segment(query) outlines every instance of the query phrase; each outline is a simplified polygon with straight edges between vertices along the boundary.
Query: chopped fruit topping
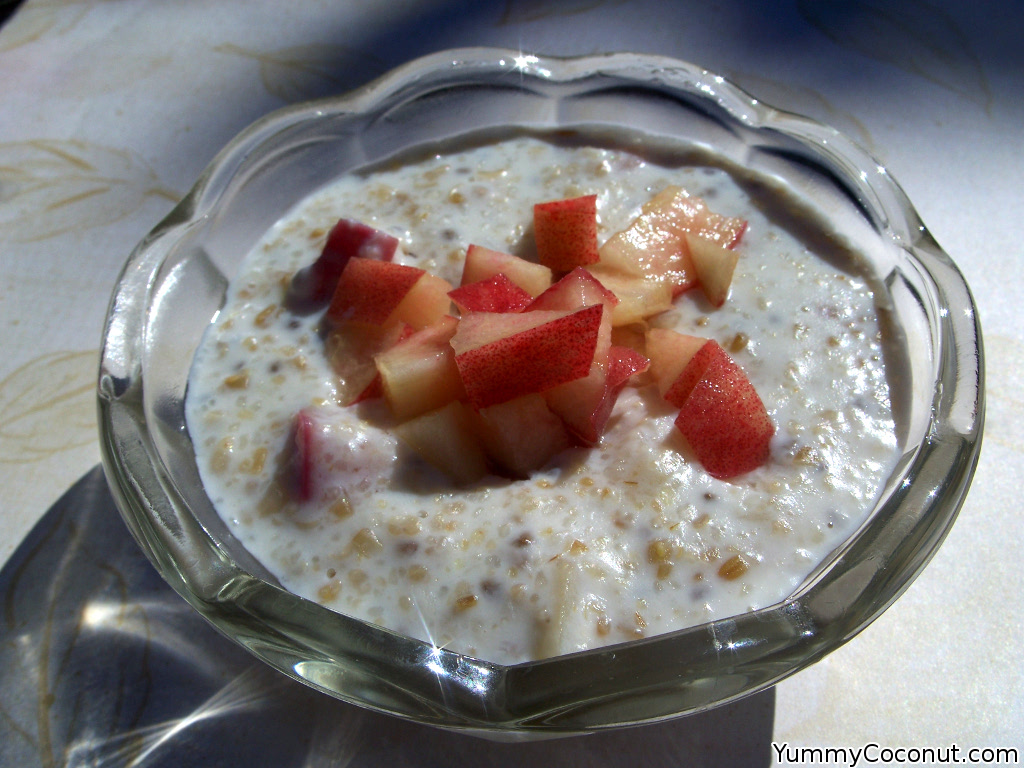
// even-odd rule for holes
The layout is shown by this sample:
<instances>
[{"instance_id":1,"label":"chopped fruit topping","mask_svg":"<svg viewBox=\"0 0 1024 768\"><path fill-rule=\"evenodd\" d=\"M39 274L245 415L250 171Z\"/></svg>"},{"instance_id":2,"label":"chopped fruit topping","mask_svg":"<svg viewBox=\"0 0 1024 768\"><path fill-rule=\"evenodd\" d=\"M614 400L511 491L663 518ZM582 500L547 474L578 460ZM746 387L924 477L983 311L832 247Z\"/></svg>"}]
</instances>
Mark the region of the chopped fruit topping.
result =
<instances>
[{"instance_id":1,"label":"chopped fruit topping","mask_svg":"<svg viewBox=\"0 0 1024 768\"><path fill-rule=\"evenodd\" d=\"M543 466L558 453L570 446L569 436L561 419L550 411L543 397L537 394L527 394L520 397L487 407L479 409L477 413L477 431L488 455L500 468L516 477L527 477L534 470Z\"/></svg>"},{"instance_id":2,"label":"chopped fruit topping","mask_svg":"<svg viewBox=\"0 0 1024 768\"><path fill-rule=\"evenodd\" d=\"M415 284L427 273L423 270L399 264L360 258L354 258L349 261L341 275L327 313L327 318L334 323L349 321L384 326Z\"/></svg>"},{"instance_id":3,"label":"chopped fruit topping","mask_svg":"<svg viewBox=\"0 0 1024 768\"><path fill-rule=\"evenodd\" d=\"M704 338L680 333L669 329L653 328L648 331L646 336L645 351L650 360L651 375L658 387L660 394L664 397L695 354L708 340ZM678 407L681 403L672 403Z\"/></svg>"},{"instance_id":4,"label":"chopped fruit topping","mask_svg":"<svg viewBox=\"0 0 1024 768\"><path fill-rule=\"evenodd\" d=\"M674 423L693 449L702 465L709 474L720 479L729 479L756 469L768 460L774 427L758 394L743 371L713 339L699 349L665 397L671 402L681 401L680 411Z\"/></svg>"},{"instance_id":5,"label":"chopped fruit topping","mask_svg":"<svg viewBox=\"0 0 1024 768\"><path fill-rule=\"evenodd\" d=\"M534 231L539 262L557 273L566 273L579 266L585 266L597 262L599 257L597 235L596 194L541 203L534 206Z\"/></svg>"},{"instance_id":6,"label":"chopped fruit topping","mask_svg":"<svg viewBox=\"0 0 1024 768\"><path fill-rule=\"evenodd\" d=\"M320 308L330 300L336 288L340 275L351 258L356 257L388 262L392 260L399 244L397 238L360 222L341 218L330 231L320 256L310 266L298 271L291 281L286 302L292 311L313 311Z\"/></svg>"},{"instance_id":7,"label":"chopped fruit topping","mask_svg":"<svg viewBox=\"0 0 1024 768\"><path fill-rule=\"evenodd\" d=\"M461 312L516 312L530 304L533 298L529 293L513 282L502 272L487 278L476 282L463 285L449 292L449 296Z\"/></svg>"},{"instance_id":8,"label":"chopped fruit topping","mask_svg":"<svg viewBox=\"0 0 1024 768\"><path fill-rule=\"evenodd\" d=\"M640 215L625 229L611 236L600 248L600 262L605 269L641 277L670 285L675 296L695 286L698 279L685 238L688 233L708 239L725 247L732 247L737 244L746 226L746 221L738 218L730 218L711 212L701 198L695 197L678 187L668 187L643 206Z\"/></svg>"},{"instance_id":9,"label":"chopped fruit topping","mask_svg":"<svg viewBox=\"0 0 1024 768\"><path fill-rule=\"evenodd\" d=\"M586 376L590 369L601 326L603 307L599 304L574 311L539 311L519 313L471 313L463 317L451 342L456 354L455 359L470 401L477 409L493 405L527 394L540 392L562 383Z\"/></svg>"},{"instance_id":10,"label":"chopped fruit topping","mask_svg":"<svg viewBox=\"0 0 1024 768\"><path fill-rule=\"evenodd\" d=\"M708 239L688 233L685 239L696 273L699 285L709 302L716 307L722 306L726 300L738 258L736 251L724 247Z\"/></svg>"},{"instance_id":11,"label":"chopped fruit topping","mask_svg":"<svg viewBox=\"0 0 1024 768\"><path fill-rule=\"evenodd\" d=\"M412 329L406 325L384 327L360 322L349 321L338 324L329 331L326 340L326 354L334 370L339 375L337 399L341 404L348 405L381 395L379 375L373 358L395 345L399 341L411 333Z\"/></svg>"},{"instance_id":12,"label":"chopped fruit topping","mask_svg":"<svg viewBox=\"0 0 1024 768\"><path fill-rule=\"evenodd\" d=\"M436 324L414 333L376 356L374 360L381 379L384 395L393 414L402 421L436 409L454 400L464 399L465 395L450 343L458 324L457 318L449 316Z\"/></svg>"},{"instance_id":13,"label":"chopped fruit topping","mask_svg":"<svg viewBox=\"0 0 1024 768\"><path fill-rule=\"evenodd\" d=\"M447 294L453 289L448 282L421 269L395 263L355 257L350 259L341 275L326 315L327 319L334 324L350 321L380 326L390 326L406 323L416 329L426 327L448 314L451 308L451 301Z\"/></svg>"},{"instance_id":14,"label":"chopped fruit topping","mask_svg":"<svg viewBox=\"0 0 1024 768\"><path fill-rule=\"evenodd\" d=\"M602 303L610 310L620 302L617 296L600 282L598 278L583 268L577 267L570 272L532 301L527 310L539 310L572 309L595 304Z\"/></svg>"},{"instance_id":15,"label":"chopped fruit topping","mask_svg":"<svg viewBox=\"0 0 1024 768\"><path fill-rule=\"evenodd\" d=\"M467 249L465 262L461 279L461 285L466 285L487 279L501 273L532 296L538 296L551 285L553 277L551 269L543 265L478 245L470 244Z\"/></svg>"},{"instance_id":16,"label":"chopped fruit topping","mask_svg":"<svg viewBox=\"0 0 1024 768\"><path fill-rule=\"evenodd\" d=\"M398 425L395 430L398 437L417 452L423 458L457 483L463 485L475 482L488 473L487 458L478 440L473 412L461 402L453 401L438 409L421 414Z\"/></svg>"},{"instance_id":17,"label":"chopped fruit topping","mask_svg":"<svg viewBox=\"0 0 1024 768\"><path fill-rule=\"evenodd\" d=\"M608 392L608 356L611 345L611 311L618 302L617 297L600 283L595 277L581 267L577 267L542 294L527 308L527 312L543 310L563 310L599 304L604 307L598 336L587 375L558 385L542 393L549 407L554 413L561 417L572 434L584 445L595 445L600 440L604 422L600 417Z\"/></svg>"},{"instance_id":18,"label":"chopped fruit topping","mask_svg":"<svg viewBox=\"0 0 1024 768\"><path fill-rule=\"evenodd\" d=\"M458 484L473 483L491 471L524 478L571 445L598 446L623 388L654 383L665 400L680 410L674 423L710 475L725 479L750 471L767 461L774 429L763 404L746 375L717 342L649 325L651 320L672 307L675 295L698 284L714 307L726 301L738 255L730 249L742 235L747 222L712 213L702 200L672 186L654 197L628 227L597 248L596 194L535 205L534 222L540 264L473 244L468 247L459 289L423 270L390 261L398 242L378 231L343 219L334 230L320 260L293 281L293 289L315 274L324 286L336 281L325 316L326 352L338 376L338 401L345 405L383 395L396 422L395 433L404 443ZM302 500L312 494L311 445L316 426L304 411L296 417L297 495ZM460 316L450 315L453 301Z\"/></svg>"},{"instance_id":19,"label":"chopped fruit topping","mask_svg":"<svg viewBox=\"0 0 1024 768\"><path fill-rule=\"evenodd\" d=\"M671 308L673 299L672 286L667 283L648 279L638 276L608 271L599 263L588 269L596 278L617 297L618 301L612 310L612 324L616 327L639 322L655 316Z\"/></svg>"},{"instance_id":20,"label":"chopped fruit topping","mask_svg":"<svg viewBox=\"0 0 1024 768\"><path fill-rule=\"evenodd\" d=\"M616 346L610 346L607 369L594 367L588 377L549 390L544 396L552 410L559 415L578 442L586 446L594 446L599 443L619 395L634 374L641 373L647 369L649 360L631 348ZM572 389L578 383L585 385Z\"/></svg>"}]
</instances>

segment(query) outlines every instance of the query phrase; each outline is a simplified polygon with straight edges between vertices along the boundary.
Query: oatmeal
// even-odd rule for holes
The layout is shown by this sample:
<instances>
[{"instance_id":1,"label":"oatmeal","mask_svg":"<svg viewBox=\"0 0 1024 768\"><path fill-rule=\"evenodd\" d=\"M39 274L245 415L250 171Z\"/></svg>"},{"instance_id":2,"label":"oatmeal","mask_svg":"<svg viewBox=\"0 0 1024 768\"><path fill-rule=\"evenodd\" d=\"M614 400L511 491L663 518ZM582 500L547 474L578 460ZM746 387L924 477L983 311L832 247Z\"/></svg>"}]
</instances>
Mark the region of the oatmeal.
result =
<instances>
[{"instance_id":1,"label":"oatmeal","mask_svg":"<svg viewBox=\"0 0 1024 768\"><path fill-rule=\"evenodd\" d=\"M562 144L520 136L347 177L312 195L272 227L241 268L197 353L189 383L186 416L207 494L234 534L289 590L336 610L445 647L500 663L515 663L659 634L772 604L786 597L863 522L895 459L896 445L876 302L869 280L773 221L747 192L749 185L713 165L663 165L620 149ZM675 412L646 378L624 387L597 445L568 447L526 477L487 476L455 484L399 438L394 417L379 397L343 406L337 375L324 348L323 311L295 312L286 303L293 275L315 261L333 224L342 216L390 233L401 243L393 259L459 286L469 243L531 257L531 207L539 201L595 195L600 240L626 229L651 197L671 186L683 187L721 214L746 220L727 301L718 308L693 289L679 295L651 325L716 340L750 378L775 427L766 464L731 480L716 479L701 467L674 426ZM310 501L296 502L279 483L300 411L306 414L327 458L313 470L319 493Z\"/></svg>"}]
</instances>

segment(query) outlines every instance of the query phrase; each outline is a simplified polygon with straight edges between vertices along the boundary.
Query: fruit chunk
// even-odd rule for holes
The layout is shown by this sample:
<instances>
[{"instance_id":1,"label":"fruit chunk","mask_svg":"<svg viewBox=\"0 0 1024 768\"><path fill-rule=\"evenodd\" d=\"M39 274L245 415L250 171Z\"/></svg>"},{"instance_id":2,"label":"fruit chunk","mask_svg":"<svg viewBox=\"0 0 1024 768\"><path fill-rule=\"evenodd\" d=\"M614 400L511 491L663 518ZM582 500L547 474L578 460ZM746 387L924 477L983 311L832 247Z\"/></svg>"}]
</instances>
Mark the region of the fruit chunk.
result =
<instances>
[{"instance_id":1,"label":"fruit chunk","mask_svg":"<svg viewBox=\"0 0 1024 768\"><path fill-rule=\"evenodd\" d=\"M669 284L675 296L696 285L697 277L684 236L691 233L711 240L725 247L732 247L737 243L746 227L746 220L722 216L709 210L702 199L691 195L679 187L669 186L643 206L640 214L626 229L614 234L600 248L600 263L606 269Z\"/></svg>"},{"instance_id":2,"label":"fruit chunk","mask_svg":"<svg viewBox=\"0 0 1024 768\"><path fill-rule=\"evenodd\" d=\"M493 405L527 394L540 392L562 383L588 375L601 327L603 306L599 304L573 311L538 311L518 313L472 313L462 318L451 341L456 363L470 402L478 409Z\"/></svg>"},{"instance_id":3,"label":"fruit chunk","mask_svg":"<svg viewBox=\"0 0 1024 768\"><path fill-rule=\"evenodd\" d=\"M341 274L327 313L328 320L335 324L349 321L381 326L395 325L404 322L417 329L432 324L448 313L452 304L447 295L452 288L446 281L415 267L363 258L352 257Z\"/></svg>"},{"instance_id":4,"label":"fruit chunk","mask_svg":"<svg viewBox=\"0 0 1024 768\"><path fill-rule=\"evenodd\" d=\"M533 300L533 296L510 280L503 272L476 282L463 285L449 292L449 296L463 314L471 311L486 312L516 312L526 307Z\"/></svg>"},{"instance_id":5,"label":"fruit chunk","mask_svg":"<svg viewBox=\"0 0 1024 768\"><path fill-rule=\"evenodd\" d=\"M416 332L375 356L374 361L382 382L383 393L394 416L402 421L436 409L465 395L454 359L454 353L449 342L455 332L458 322L456 318L448 316L436 324Z\"/></svg>"},{"instance_id":6,"label":"fruit chunk","mask_svg":"<svg viewBox=\"0 0 1024 768\"><path fill-rule=\"evenodd\" d=\"M487 458L477 437L474 415L463 403L452 401L440 408L420 415L397 426L395 430L398 437L412 448L427 461L459 484L471 484L488 473Z\"/></svg>"},{"instance_id":7,"label":"fruit chunk","mask_svg":"<svg viewBox=\"0 0 1024 768\"><path fill-rule=\"evenodd\" d=\"M603 308L600 327L588 375L558 385L544 392L544 396L550 409L563 419L570 431L585 445L594 445L599 441L603 426L595 417L607 395L608 355L611 344L611 310L619 302L616 297L585 269L578 267L562 278L527 307L526 311L570 309L600 304Z\"/></svg>"},{"instance_id":8,"label":"fruit chunk","mask_svg":"<svg viewBox=\"0 0 1024 768\"><path fill-rule=\"evenodd\" d=\"M610 346L607 364L600 367L594 366L588 377L556 387L543 395L551 410L561 417L567 428L580 444L593 447L599 443L619 395L634 374L647 370L649 361L643 355L628 347Z\"/></svg>"},{"instance_id":9,"label":"fruit chunk","mask_svg":"<svg viewBox=\"0 0 1024 768\"><path fill-rule=\"evenodd\" d=\"M675 424L693 449L702 465L709 474L719 479L729 479L753 470L765 463L769 456L774 427L758 394L742 370L715 341L710 340L700 348L666 394L667 401L682 403Z\"/></svg>"},{"instance_id":10,"label":"fruit chunk","mask_svg":"<svg viewBox=\"0 0 1024 768\"><path fill-rule=\"evenodd\" d=\"M314 446L316 426L314 418L309 410L304 409L297 412L293 425L291 443L294 452L292 456L294 485L293 486L293 496L300 501L308 501L314 496L314 470L316 459Z\"/></svg>"},{"instance_id":11,"label":"fruit chunk","mask_svg":"<svg viewBox=\"0 0 1024 768\"><path fill-rule=\"evenodd\" d=\"M357 221L341 218L331 229L320 255L311 265L298 271L290 283L286 302L293 311L313 311L330 300L336 288L340 276L350 258L357 257L391 262L400 242L395 237Z\"/></svg>"},{"instance_id":12,"label":"fruit chunk","mask_svg":"<svg viewBox=\"0 0 1024 768\"><path fill-rule=\"evenodd\" d=\"M551 268L505 253L474 244L469 244L467 251L460 285L466 285L486 279L501 273L532 296L537 296L550 286L553 278Z\"/></svg>"},{"instance_id":13,"label":"fruit chunk","mask_svg":"<svg viewBox=\"0 0 1024 768\"><path fill-rule=\"evenodd\" d=\"M584 266L597 262L599 257L597 237L596 195L586 195L579 197L536 204L533 210L534 232L539 262L557 272L568 272L578 266Z\"/></svg>"},{"instance_id":14,"label":"fruit chunk","mask_svg":"<svg viewBox=\"0 0 1024 768\"><path fill-rule=\"evenodd\" d=\"M394 263L353 257L349 261L341 275L327 312L328 319L335 323L350 321L383 326L414 285L426 274L424 270Z\"/></svg>"},{"instance_id":15,"label":"fruit chunk","mask_svg":"<svg viewBox=\"0 0 1024 768\"><path fill-rule=\"evenodd\" d=\"M551 460L556 454L570 446L570 439L560 418L550 411L543 397L537 394L529 394L481 409L477 413L476 429L488 456L505 471L516 477L525 477Z\"/></svg>"},{"instance_id":16,"label":"fruit chunk","mask_svg":"<svg viewBox=\"0 0 1024 768\"><path fill-rule=\"evenodd\" d=\"M738 260L738 255L736 251L724 247L706 238L687 233L685 240L702 291L710 303L716 307L722 306L727 298L732 279Z\"/></svg>"},{"instance_id":17,"label":"fruit chunk","mask_svg":"<svg viewBox=\"0 0 1024 768\"><path fill-rule=\"evenodd\" d=\"M531 302L527 308L527 311L561 309L571 309L601 303L612 309L619 301L616 295L601 283L597 277L583 267L576 267Z\"/></svg>"},{"instance_id":18,"label":"fruit chunk","mask_svg":"<svg viewBox=\"0 0 1024 768\"><path fill-rule=\"evenodd\" d=\"M381 395L379 374L373 358L393 346L413 331L408 325L382 326L348 320L337 325L329 331L325 344L327 357L334 371L338 374L337 399L343 405L349 405Z\"/></svg>"},{"instance_id":19,"label":"fruit chunk","mask_svg":"<svg viewBox=\"0 0 1024 768\"><path fill-rule=\"evenodd\" d=\"M589 268L590 272L619 299L612 310L611 318L614 328L642 321L668 310L672 307L673 290L670 284L637 276L612 272L599 263Z\"/></svg>"},{"instance_id":20,"label":"fruit chunk","mask_svg":"<svg viewBox=\"0 0 1024 768\"><path fill-rule=\"evenodd\" d=\"M653 328L646 333L645 351L650 360L651 375L658 387L660 393L664 398L692 358L709 339L683 334L669 329ZM673 402L678 408L681 402Z\"/></svg>"}]
</instances>

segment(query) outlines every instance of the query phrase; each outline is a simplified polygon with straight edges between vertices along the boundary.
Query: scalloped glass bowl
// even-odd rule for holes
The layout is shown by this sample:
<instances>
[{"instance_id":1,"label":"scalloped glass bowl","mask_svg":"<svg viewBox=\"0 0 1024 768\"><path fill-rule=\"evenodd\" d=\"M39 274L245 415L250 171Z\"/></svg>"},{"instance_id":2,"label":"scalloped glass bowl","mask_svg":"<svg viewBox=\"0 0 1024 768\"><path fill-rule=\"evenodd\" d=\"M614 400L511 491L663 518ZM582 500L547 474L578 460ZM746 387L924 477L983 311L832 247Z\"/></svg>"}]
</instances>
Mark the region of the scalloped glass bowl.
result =
<instances>
[{"instance_id":1,"label":"scalloped glass bowl","mask_svg":"<svg viewBox=\"0 0 1024 768\"><path fill-rule=\"evenodd\" d=\"M529 739L653 721L706 709L763 689L812 663L854 636L895 600L931 558L952 524L965 497L980 449L984 405L981 337L973 300L957 268L929 236L903 193L882 167L843 136L821 124L767 107L712 73L679 61L627 53L574 59L531 58L511 51L475 49L443 52L410 63L353 94L281 110L254 124L222 150L183 202L134 250L115 289L105 330L99 384L100 431L105 470L125 520L141 547L170 585L221 631L284 673L343 700L417 721L499 739ZM509 667L465 657L339 614L288 592L230 535L203 491L185 424L183 401L193 352L223 298L227 280L266 228L306 195L341 175L418 145L454 141L511 126L623 132L636 143L683 142L782 183L840 233L858 243L885 289L891 324L889 369L903 453L868 522L788 600L769 608L650 639Z\"/></svg>"}]
</instances>

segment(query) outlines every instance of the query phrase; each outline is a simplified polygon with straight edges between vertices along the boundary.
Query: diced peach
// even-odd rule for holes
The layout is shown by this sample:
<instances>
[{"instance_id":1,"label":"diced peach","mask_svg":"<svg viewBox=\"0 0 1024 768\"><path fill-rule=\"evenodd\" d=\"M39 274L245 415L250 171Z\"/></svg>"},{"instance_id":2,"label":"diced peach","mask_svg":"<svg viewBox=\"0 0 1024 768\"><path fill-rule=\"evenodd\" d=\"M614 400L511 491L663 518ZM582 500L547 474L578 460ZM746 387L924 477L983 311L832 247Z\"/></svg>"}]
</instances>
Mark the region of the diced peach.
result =
<instances>
[{"instance_id":1,"label":"diced peach","mask_svg":"<svg viewBox=\"0 0 1024 768\"><path fill-rule=\"evenodd\" d=\"M603 433L619 395L633 377L648 371L650 361L644 356L632 348L613 345L610 350L608 372L605 385L605 392L599 407L595 412L592 421L598 436Z\"/></svg>"},{"instance_id":2,"label":"diced peach","mask_svg":"<svg viewBox=\"0 0 1024 768\"><path fill-rule=\"evenodd\" d=\"M349 260L341 274L327 313L328 320L335 324L347 321L384 326L415 285L427 274L424 270L395 263L357 257Z\"/></svg>"},{"instance_id":3,"label":"diced peach","mask_svg":"<svg viewBox=\"0 0 1024 768\"><path fill-rule=\"evenodd\" d=\"M673 287L667 282L651 280L635 275L612 272L599 263L588 269L598 280L617 297L618 301L611 311L612 325L616 327L644 321L671 308L673 297Z\"/></svg>"},{"instance_id":4,"label":"diced peach","mask_svg":"<svg viewBox=\"0 0 1024 768\"><path fill-rule=\"evenodd\" d=\"M586 376L556 386L544 392L542 396L553 413L559 416L581 445L593 446L599 442L603 425L597 423L596 415L604 401L607 390L608 365L594 363Z\"/></svg>"},{"instance_id":5,"label":"diced peach","mask_svg":"<svg viewBox=\"0 0 1024 768\"><path fill-rule=\"evenodd\" d=\"M712 305L716 307L722 306L727 298L738 258L738 254L735 250L724 247L709 239L688 233L685 238L701 290Z\"/></svg>"},{"instance_id":6,"label":"diced peach","mask_svg":"<svg viewBox=\"0 0 1024 768\"><path fill-rule=\"evenodd\" d=\"M600 279L584 268L576 267L537 297L527 307L528 311L541 310L572 309L601 303L611 308L618 304L618 299L614 293L601 283Z\"/></svg>"},{"instance_id":7,"label":"diced peach","mask_svg":"<svg viewBox=\"0 0 1024 768\"><path fill-rule=\"evenodd\" d=\"M451 283L435 275L426 273L412 287L387 320L387 324L405 323L415 329L421 329L435 324L451 312L452 303L448 294L452 289Z\"/></svg>"},{"instance_id":8,"label":"diced peach","mask_svg":"<svg viewBox=\"0 0 1024 768\"><path fill-rule=\"evenodd\" d=\"M645 371L648 366L648 359L634 350L626 347L610 346L607 366L593 366L587 377L554 388L544 393L544 397L552 411L561 417L570 432L582 445L593 446L598 444L620 393L633 375Z\"/></svg>"},{"instance_id":9,"label":"diced peach","mask_svg":"<svg viewBox=\"0 0 1024 768\"><path fill-rule=\"evenodd\" d=\"M534 299L529 293L509 279L504 273L499 273L491 277L461 286L449 292L449 296L461 312L515 312L524 309Z\"/></svg>"},{"instance_id":10,"label":"diced peach","mask_svg":"<svg viewBox=\"0 0 1024 768\"><path fill-rule=\"evenodd\" d=\"M713 339L704 344L689 362L677 381L669 390L666 398L673 402L682 401L675 424L694 451L705 470L715 478L730 479L756 469L768 460L774 427L758 394L743 371Z\"/></svg>"},{"instance_id":11,"label":"diced peach","mask_svg":"<svg viewBox=\"0 0 1024 768\"><path fill-rule=\"evenodd\" d=\"M300 501L308 501L313 497L315 489L314 484L316 455L315 440L316 423L312 414L307 408L299 411L294 420L291 439L293 478L293 484L292 489L294 497Z\"/></svg>"},{"instance_id":12,"label":"diced peach","mask_svg":"<svg viewBox=\"0 0 1024 768\"><path fill-rule=\"evenodd\" d=\"M739 241L748 224L743 218L723 216L711 210L703 199L690 194L678 186L669 186L642 207L644 213L656 216L665 226L670 228L680 235L690 233L710 240L724 247L733 248Z\"/></svg>"},{"instance_id":13,"label":"diced peach","mask_svg":"<svg viewBox=\"0 0 1024 768\"><path fill-rule=\"evenodd\" d=\"M642 277L657 282L665 282L671 286L675 296L696 285L697 277L684 236L691 233L711 240L726 247L735 246L747 226L743 219L722 216L709 210L704 201L675 186L670 186L658 194L642 207L641 213L626 229L614 234L600 248L600 262L606 269Z\"/></svg>"},{"instance_id":14,"label":"diced peach","mask_svg":"<svg viewBox=\"0 0 1024 768\"><path fill-rule=\"evenodd\" d=\"M446 316L440 322L414 333L373 358L381 378L383 393L394 416L403 421L438 408L465 395L450 342L459 322L454 317Z\"/></svg>"},{"instance_id":15,"label":"diced peach","mask_svg":"<svg viewBox=\"0 0 1024 768\"><path fill-rule=\"evenodd\" d=\"M534 232L539 262L558 274L568 272L576 267L589 265L598 261L596 195L587 195L574 198L550 201L536 204L533 210Z\"/></svg>"},{"instance_id":16,"label":"diced peach","mask_svg":"<svg viewBox=\"0 0 1024 768\"><path fill-rule=\"evenodd\" d=\"M704 338L680 333L669 329L650 328L646 336L645 352L650 361L650 372L663 398L697 352L708 340ZM680 404L678 401L673 403L677 408Z\"/></svg>"},{"instance_id":17,"label":"diced peach","mask_svg":"<svg viewBox=\"0 0 1024 768\"><path fill-rule=\"evenodd\" d=\"M329 331L326 341L326 355L333 369L338 374L337 391L339 404L348 405L379 395L379 374L373 358L388 349L410 333L411 329L406 325L384 327L378 325L349 321L337 325Z\"/></svg>"},{"instance_id":18,"label":"diced peach","mask_svg":"<svg viewBox=\"0 0 1024 768\"><path fill-rule=\"evenodd\" d=\"M557 385L543 393L550 409L564 420L568 427L584 444L593 445L600 439L601 425L597 425L593 418L605 397L608 366L608 354L611 344L611 310L618 302L616 297L585 269L577 267L563 277L526 308L526 312L575 308L598 304L604 307L601 325L588 375Z\"/></svg>"},{"instance_id":19,"label":"diced peach","mask_svg":"<svg viewBox=\"0 0 1024 768\"><path fill-rule=\"evenodd\" d=\"M340 276L350 258L357 257L391 262L399 244L397 238L360 222L342 218L332 227L319 257L309 266L297 272L290 283L286 301L293 311L307 312L318 308L330 300L336 288Z\"/></svg>"},{"instance_id":20,"label":"diced peach","mask_svg":"<svg viewBox=\"0 0 1024 768\"><path fill-rule=\"evenodd\" d=\"M643 206L641 212L626 229L613 234L600 248L600 263L603 269L643 278L649 281L668 285L675 296L696 284L696 277L683 237L687 230L679 224L673 204L679 194L686 194L676 187L668 187Z\"/></svg>"},{"instance_id":21,"label":"diced peach","mask_svg":"<svg viewBox=\"0 0 1024 768\"><path fill-rule=\"evenodd\" d=\"M527 394L540 392L562 383L588 375L593 360L601 325L603 306L599 304L574 311L540 311L517 313L472 313L462 318L451 342L458 368L470 402L477 408L487 407Z\"/></svg>"},{"instance_id":22,"label":"diced peach","mask_svg":"<svg viewBox=\"0 0 1024 768\"><path fill-rule=\"evenodd\" d=\"M467 251L460 285L466 285L487 279L501 273L532 296L537 296L552 284L552 271L546 266L520 258L516 256L474 244L469 244Z\"/></svg>"},{"instance_id":23,"label":"diced peach","mask_svg":"<svg viewBox=\"0 0 1024 768\"><path fill-rule=\"evenodd\" d=\"M572 310L599 304L604 306L601 329L595 349L594 360L596 364L603 366L607 358L607 351L610 344L612 321L612 313L619 299L596 278L584 268L577 267L560 279L525 308L525 311L552 310Z\"/></svg>"},{"instance_id":24,"label":"diced peach","mask_svg":"<svg viewBox=\"0 0 1024 768\"><path fill-rule=\"evenodd\" d=\"M570 439L562 421L550 411L543 397L537 394L529 394L481 409L477 413L476 428L488 456L503 470L514 477L524 477L547 464L556 454L570 446Z\"/></svg>"},{"instance_id":25,"label":"diced peach","mask_svg":"<svg viewBox=\"0 0 1024 768\"><path fill-rule=\"evenodd\" d=\"M487 459L476 432L475 415L462 402L452 401L438 409L427 412L400 424L394 429L397 436L427 461L460 485L471 484L487 474L488 466Z\"/></svg>"}]
</instances>

